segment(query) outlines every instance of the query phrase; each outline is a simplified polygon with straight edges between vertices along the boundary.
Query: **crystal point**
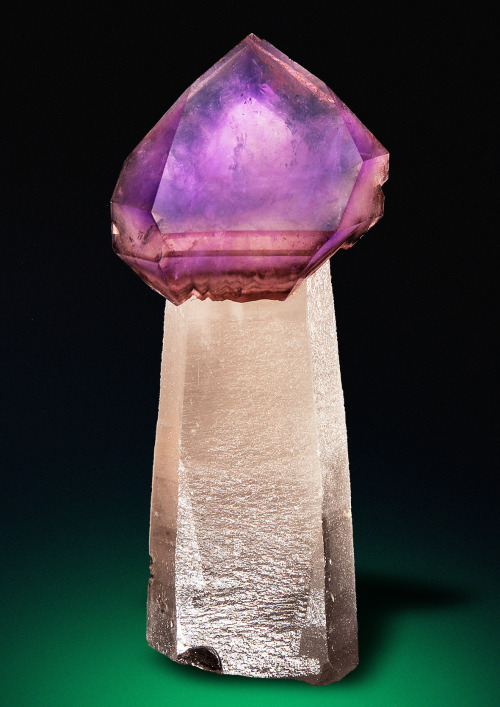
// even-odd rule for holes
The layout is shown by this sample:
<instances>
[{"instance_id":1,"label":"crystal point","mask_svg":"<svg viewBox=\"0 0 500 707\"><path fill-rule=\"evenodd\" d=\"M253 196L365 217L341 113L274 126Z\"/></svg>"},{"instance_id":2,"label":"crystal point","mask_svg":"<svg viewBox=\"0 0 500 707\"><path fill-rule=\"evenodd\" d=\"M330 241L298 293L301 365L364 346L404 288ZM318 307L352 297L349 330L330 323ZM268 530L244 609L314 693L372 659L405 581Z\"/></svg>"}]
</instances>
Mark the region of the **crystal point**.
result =
<instances>
[{"instance_id":1,"label":"crystal point","mask_svg":"<svg viewBox=\"0 0 500 707\"><path fill-rule=\"evenodd\" d=\"M325 84L269 44L251 34L189 87L126 160L112 199L113 241L115 251L152 287L176 305L194 295L201 299L247 301L265 298L282 300L339 248L350 246L383 215L382 185L387 177L388 152Z\"/></svg>"},{"instance_id":2,"label":"crystal point","mask_svg":"<svg viewBox=\"0 0 500 707\"><path fill-rule=\"evenodd\" d=\"M191 300L179 308L166 301L160 403L155 452L150 535L151 574L148 597L148 643L176 661L218 672L257 677L291 678L322 685L340 679L357 665L357 631L347 442L329 266L327 262L283 303L263 300L241 304Z\"/></svg>"}]
</instances>

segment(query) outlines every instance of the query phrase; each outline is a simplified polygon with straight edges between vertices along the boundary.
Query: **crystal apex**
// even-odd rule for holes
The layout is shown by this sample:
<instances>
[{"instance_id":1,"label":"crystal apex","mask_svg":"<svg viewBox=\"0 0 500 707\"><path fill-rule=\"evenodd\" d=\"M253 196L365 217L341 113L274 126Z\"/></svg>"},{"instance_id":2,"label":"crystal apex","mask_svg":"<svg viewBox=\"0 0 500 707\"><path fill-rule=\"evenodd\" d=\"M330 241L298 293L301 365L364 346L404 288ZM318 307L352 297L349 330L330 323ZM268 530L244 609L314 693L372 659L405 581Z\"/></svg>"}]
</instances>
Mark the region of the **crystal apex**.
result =
<instances>
[{"instance_id":1,"label":"crystal apex","mask_svg":"<svg viewBox=\"0 0 500 707\"><path fill-rule=\"evenodd\" d=\"M126 160L112 198L113 246L118 255L155 290L177 305L192 297L243 302L262 298L284 300L298 285L341 247L349 247L382 217L384 196L381 187L387 178L389 154L339 98L322 82L267 42L251 33L187 89Z\"/></svg>"}]
</instances>

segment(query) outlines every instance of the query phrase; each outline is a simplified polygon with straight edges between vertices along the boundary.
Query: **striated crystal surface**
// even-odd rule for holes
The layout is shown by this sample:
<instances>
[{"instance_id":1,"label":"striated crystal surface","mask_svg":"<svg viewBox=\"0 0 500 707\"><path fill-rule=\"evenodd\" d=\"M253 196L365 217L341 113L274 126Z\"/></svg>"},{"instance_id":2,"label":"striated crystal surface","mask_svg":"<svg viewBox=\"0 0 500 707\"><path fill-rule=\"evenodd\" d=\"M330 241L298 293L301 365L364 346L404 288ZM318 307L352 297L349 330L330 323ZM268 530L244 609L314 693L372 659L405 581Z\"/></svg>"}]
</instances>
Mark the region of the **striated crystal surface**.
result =
<instances>
[{"instance_id":1,"label":"striated crystal surface","mask_svg":"<svg viewBox=\"0 0 500 707\"><path fill-rule=\"evenodd\" d=\"M240 304L192 299L179 308L166 301L160 401L155 452L150 535L151 573L148 597L148 642L153 648L180 662L219 672L259 677L298 679L321 685L340 679L357 665L357 634L347 442L329 265L328 261L284 302L264 300Z\"/></svg>"},{"instance_id":2,"label":"striated crystal surface","mask_svg":"<svg viewBox=\"0 0 500 707\"><path fill-rule=\"evenodd\" d=\"M340 247L349 247L383 215L382 185L387 178L388 152L325 84L269 44L251 34L188 88L126 160L112 198L113 242L116 253L153 288L177 305L192 297L243 302L264 298L283 300Z\"/></svg>"}]
</instances>

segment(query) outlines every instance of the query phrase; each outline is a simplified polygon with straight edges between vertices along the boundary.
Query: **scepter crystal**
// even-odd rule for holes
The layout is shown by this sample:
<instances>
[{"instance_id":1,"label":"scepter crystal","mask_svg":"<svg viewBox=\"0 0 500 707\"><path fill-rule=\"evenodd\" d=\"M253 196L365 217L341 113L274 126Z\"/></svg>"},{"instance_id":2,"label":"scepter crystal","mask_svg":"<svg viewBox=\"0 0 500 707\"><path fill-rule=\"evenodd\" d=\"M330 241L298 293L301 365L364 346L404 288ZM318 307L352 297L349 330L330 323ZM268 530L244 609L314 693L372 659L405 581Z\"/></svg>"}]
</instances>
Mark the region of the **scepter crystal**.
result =
<instances>
[{"instance_id":1,"label":"scepter crystal","mask_svg":"<svg viewBox=\"0 0 500 707\"><path fill-rule=\"evenodd\" d=\"M180 662L219 672L260 677L288 677L322 685L340 679L357 665L357 634L347 441L328 258L341 247L349 247L383 215L382 185L387 178L388 153L328 87L266 42L250 34L183 94L126 160L112 199L113 249L154 289L166 297L160 400L154 462L150 536L151 574L148 597L148 642L153 648Z\"/></svg>"}]
</instances>

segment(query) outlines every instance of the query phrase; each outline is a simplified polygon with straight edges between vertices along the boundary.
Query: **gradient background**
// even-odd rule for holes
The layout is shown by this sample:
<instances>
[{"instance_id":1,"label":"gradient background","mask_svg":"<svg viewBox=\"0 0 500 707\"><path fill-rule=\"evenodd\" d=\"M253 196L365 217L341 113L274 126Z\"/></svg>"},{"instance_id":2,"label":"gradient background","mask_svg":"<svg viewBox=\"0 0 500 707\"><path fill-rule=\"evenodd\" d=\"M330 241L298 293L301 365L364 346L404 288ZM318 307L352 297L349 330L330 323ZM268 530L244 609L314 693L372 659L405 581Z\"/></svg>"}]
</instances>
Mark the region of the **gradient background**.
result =
<instances>
[{"instance_id":1,"label":"gradient background","mask_svg":"<svg viewBox=\"0 0 500 707\"><path fill-rule=\"evenodd\" d=\"M499 705L498 494L494 447L494 293L498 291L493 246L497 238L497 200L490 179L496 167L488 75L491 19L464 8L462 18L425 6L289 4L193 6L143 2L132 11L85 6L14 6L17 15L4 43L8 75L2 152L5 180L1 210L4 297L3 331L2 514L0 705L8 707L41 706L241 705L486 706ZM214 675L174 664L149 648L145 641L149 500L159 384L163 302L111 252L108 203L123 160L186 87L252 30L327 82L391 152L391 177L386 186L386 216L354 249L334 256L333 275L349 436L359 608L360 667L340 683L317 688L291 681L268 681Z\"/></svg>"}]
</instances>

